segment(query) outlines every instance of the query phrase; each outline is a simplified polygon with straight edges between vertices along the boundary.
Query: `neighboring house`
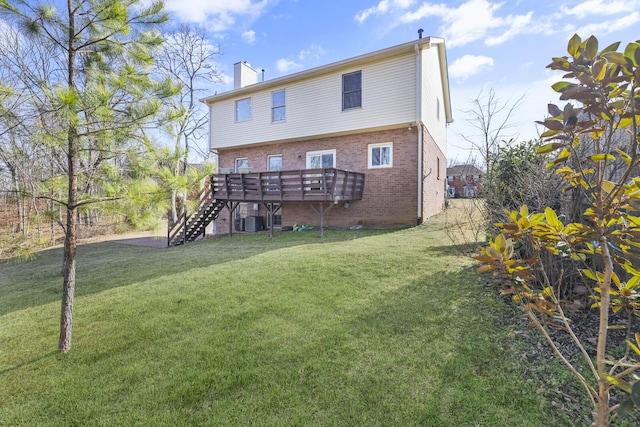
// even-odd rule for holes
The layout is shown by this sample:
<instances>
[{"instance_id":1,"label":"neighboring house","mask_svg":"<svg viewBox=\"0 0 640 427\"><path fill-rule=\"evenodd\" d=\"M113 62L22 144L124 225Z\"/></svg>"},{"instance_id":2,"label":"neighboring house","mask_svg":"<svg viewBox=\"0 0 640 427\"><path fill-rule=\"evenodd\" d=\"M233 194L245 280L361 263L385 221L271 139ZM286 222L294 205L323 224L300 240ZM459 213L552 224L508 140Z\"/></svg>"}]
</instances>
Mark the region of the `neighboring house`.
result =
<instances>
[{"instance_id":1,"label":"neighboring house","mask_svg":"<svg viewBox=\"0 0 640 427\"><path fill-rule=\"evenodd\" d=\"M337 226L393 227L416 225L443 208L445 200L446 130L452 119L444 39L430 37L419 39L389 48L267 81L258 82L258 72L245 62L235 63L233 90L202 99L210 111L210 150L217 155L219 174L214 177L214 189L210 198L229 201L215 216L218 233L245 228L255 229L256 221L269 225L291 226L295 224Z\"/></svg>"},{"instance_id":2,"label":"neighboring house","mask_svg":"<svg viewBox=\"0 0 640 427\"><path fill-rule=\"evenodd\" d=\"M478 195L482 185L482 180L485 173L473 165L466 164L464 165L457 165L447 168L447 180L449 196L452 197L472 198Z\"/></svg>"}]
</instances>

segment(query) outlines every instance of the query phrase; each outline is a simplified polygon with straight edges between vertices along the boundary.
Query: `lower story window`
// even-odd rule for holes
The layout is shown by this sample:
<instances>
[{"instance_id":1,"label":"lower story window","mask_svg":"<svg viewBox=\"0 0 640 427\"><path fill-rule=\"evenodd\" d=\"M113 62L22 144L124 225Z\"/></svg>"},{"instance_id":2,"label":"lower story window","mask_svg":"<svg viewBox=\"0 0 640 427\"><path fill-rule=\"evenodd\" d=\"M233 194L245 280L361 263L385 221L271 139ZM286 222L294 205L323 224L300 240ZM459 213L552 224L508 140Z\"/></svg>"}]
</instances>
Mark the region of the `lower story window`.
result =
<instances>
[{"instance_id":1,"label":"lower story window","mask_svg":"<svg viewBox=\"0 0 640 427\"><path fill-rule=\"evenodd\" d=\"M331 150L325 150L321 151L307 152L306 157L306 168L309 169L332 168L336 168L336 150L335 149Z\"/></svg>"},{"instance_id":2,"label":"lower story window","mask_svg":"<svg viewBox=\"0 0 640 427\"><path fill-rule=\"evenodd\" d=\"M368 147L368 168L389 168L393 166L393 142L387 142L383 143L369 144Z\"/></svg>"}]
</instances>

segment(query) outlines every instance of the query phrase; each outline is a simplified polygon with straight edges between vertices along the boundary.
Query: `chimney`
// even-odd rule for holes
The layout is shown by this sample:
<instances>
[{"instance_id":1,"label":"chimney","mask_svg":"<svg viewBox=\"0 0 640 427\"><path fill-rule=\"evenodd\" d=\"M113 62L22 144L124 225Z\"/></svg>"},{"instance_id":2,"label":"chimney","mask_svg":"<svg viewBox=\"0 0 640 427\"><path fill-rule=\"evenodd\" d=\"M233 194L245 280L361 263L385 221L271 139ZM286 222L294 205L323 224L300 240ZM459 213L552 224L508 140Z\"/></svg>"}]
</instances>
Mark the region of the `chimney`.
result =
<instances>
[{"instance_id":1,"label":"chimney","mask_svg":"<svg viewBox=\"0 0 640 427\"><path fill-rule=\"evenodd\" d=\"M256 70L252 68L248 62L244 61L242 62L234 63L234 89L236 89L257 83L258 83L258 74Z\"/></svg>"}]
</instances>

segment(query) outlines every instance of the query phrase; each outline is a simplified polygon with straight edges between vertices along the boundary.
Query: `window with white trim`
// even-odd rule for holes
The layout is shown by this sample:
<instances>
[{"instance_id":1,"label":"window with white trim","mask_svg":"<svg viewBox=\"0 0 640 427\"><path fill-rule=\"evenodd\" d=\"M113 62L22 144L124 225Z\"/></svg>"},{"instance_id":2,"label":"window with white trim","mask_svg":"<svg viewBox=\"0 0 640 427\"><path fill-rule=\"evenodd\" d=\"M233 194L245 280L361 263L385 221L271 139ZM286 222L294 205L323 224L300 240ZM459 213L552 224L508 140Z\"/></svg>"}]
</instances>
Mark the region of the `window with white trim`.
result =
<instances>
[{"instance_id":1,"label":"window with white trim","mask_svg":"<svg viewBox=\"0 0 640 427\"><path fill-rule=\"evenodd\" d=\"M239 100L235 101L235 118L236 122L246 121L251 119L251 98L246 98Z\"/></svg>"},{"instance_id":2,"label":"window with white trim","mask_svg":"<svg viewBox=\"0 0 640 427\"><path fill-rule=\"evenodd\" d=\"M370 144L368 146L368 168L391 168L393 165L393 142L386 142L382 143Z\"/></svg>"},{"instance_id":3,"label":"window with white trim","mask_svg":"<svg viewBox=\"0 0 640 427\"><path fill-rule=\"evenodd\" d=\"M332 168L336 168L336 149L330 150L325 150L309 152L306 153L306 169Z\"/></svg>"},{"instance_id":4,"label":"window with white trim","mask_svg":"<svg viewBox=\"0 0 640 427\"><path fill-rule=\"evenodd\" d=\"M249 163L248 158L239 158L235 159L235 172L238 173L242 171L240 169L245 170L249 168Z\"/></svg>"},{"instance_id":5,"label":"window with white trim","mask_svg":"<svg viewBox=\"0 0 640 427\"><path fill-rule=\"evenodd\" d=\"M342 107L343 111L348 109L359 108L362 106L362 70L342 75Z\"/></svg>"},{"instance_id":6,"label":"window with white trim","mask_svg":"<svg viewBox=\"0 0 640 427\"><path fill-rule=\"evenodd\" d=\"M285 99L286 101L285 93L285 89L273 92L272 93L272 122L277 122L286 120L286 106Z\"/></svg>"},{"instance_id":7,"label":"window with white trim","mask_svg":"<svg viewBox=\"0 0 640 427\"><path fill-rule=\"evenodd\" d=\"M268 161L267 170L270 171L281 171L283 162L282 161L282 155L269 155L268 157Z\"/></svg>"}]
</instances>

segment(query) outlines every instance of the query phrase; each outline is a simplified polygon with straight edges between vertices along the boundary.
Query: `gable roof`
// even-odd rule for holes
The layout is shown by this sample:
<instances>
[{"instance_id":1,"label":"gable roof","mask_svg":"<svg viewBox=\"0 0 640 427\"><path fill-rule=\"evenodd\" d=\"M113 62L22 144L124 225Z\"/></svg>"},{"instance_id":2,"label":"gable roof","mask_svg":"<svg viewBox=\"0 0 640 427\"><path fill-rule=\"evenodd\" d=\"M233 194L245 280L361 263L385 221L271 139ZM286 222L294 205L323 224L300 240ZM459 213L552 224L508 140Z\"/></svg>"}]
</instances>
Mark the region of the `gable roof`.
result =
<instances>
[{"instance_id":1,"label":"gable roof","mask_svg":"<svg viewBox=\"0 0 640 427\"><path fill-rule=\"evenodd\" d=\"M484 175L484 172L479 169L475 166L471 164L465 164L463 165L455 165L447 168L447 175L453 176L470 175Z\"/></svg>"},{"instance_id":2,"label":"gable roof","mask_svg":"<svg viewBox=\"0 0 640 427\"><path fill-rule=\"evenodd\" d=\"M363 64L407 53L416 52L418 48L422 49L435 47L438 51L441 81L443 89L445 115L447 124L453 122L446 55L444 39L435 37L426 37L398 45L336 62L265 81L235 89L200 99L200 101L208 105L220 101L267 89L285 84L307 79L337 71L341 69Z\"/></svg>"}]
</instances>

